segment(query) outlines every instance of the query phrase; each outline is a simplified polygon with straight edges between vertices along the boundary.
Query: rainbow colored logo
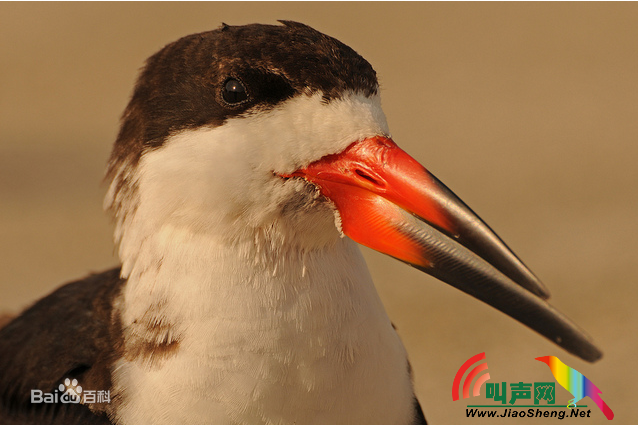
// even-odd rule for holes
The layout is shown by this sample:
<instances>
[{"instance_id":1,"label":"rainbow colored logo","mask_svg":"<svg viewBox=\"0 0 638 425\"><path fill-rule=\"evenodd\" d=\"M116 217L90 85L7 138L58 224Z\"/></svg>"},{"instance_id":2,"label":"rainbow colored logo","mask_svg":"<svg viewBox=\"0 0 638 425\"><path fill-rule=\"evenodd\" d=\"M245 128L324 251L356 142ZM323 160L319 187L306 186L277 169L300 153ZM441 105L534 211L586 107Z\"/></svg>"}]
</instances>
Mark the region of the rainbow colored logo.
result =
<instances>
[{"instance_id":1,"label":"rainbow colored logo","mask_svg":"<svg viewBox=\"0 0 638 425\"><path fill-rule=\"evenodd\" d=\"M461 366L457 372L453 382L452 395L453 401L459 400L460 383L468 369L482 360L486 360L485 352L474 355ZM463 389L462 393L463 399L469 398L470 387L472 382L481 372L486 371L488 367L486 362L477 365L469 372L463 384ZM472 396L480 396L480 389L483 383L490 379L489 373L485 373L476 380L472 389Z\"/></svg>"},{"instance_id":2,"label":"rainbow colored logo","mask_svg":"<svg viewBox=\"0 0 638 425\"><path fill-rule=\"evenodd\" d=\"M554 377L559 384L572 394L574 398L569 401L567 407L573 406L577 407L576 403L586 397L590 397L603 413L609 421L615 417L613 412L600 396L601 392L591 381L582 374L564 363L554 356L536 357L536 360L546 363L549 367Z\"/></svg>"}]
</instances>

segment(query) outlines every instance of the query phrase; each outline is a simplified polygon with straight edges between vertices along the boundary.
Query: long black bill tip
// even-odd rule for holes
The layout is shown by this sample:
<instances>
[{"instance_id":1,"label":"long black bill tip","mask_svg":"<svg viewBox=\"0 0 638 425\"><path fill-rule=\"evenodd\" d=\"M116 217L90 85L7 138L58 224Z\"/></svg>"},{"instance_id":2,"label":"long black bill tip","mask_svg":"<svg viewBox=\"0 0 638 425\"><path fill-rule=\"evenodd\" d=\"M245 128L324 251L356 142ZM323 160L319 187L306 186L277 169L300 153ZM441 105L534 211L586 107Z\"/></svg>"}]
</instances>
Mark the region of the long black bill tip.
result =
<instances>
[{"instance_id":1,"label":"long black bill tip","mask_svg":"<svg viewBox=\"0 0 638 425\"><path fill-rule=\"evenodd\" d=\"M413 216L406 213L400 230L419 246L426 265L410 264L418 269L435 277L486 303L520 322L539 333L569 352L589 362L594 362L602 357L602 353L584 331L540 297L514 281L489 262L469 249Z\"/></svg>"},{"instance_id":2,"label":"long black bill tip","mask_svg":"<svg viewBox=\"0 0 638 425\"><path fill-rule=\"evenodd\" d=\"M491 228L466 204L442 182L435 176L428 172L437 187L432 190L438 192L430 195L438 202L439 206L449 220L451 225L454 229L454 235L445 229L437 228L441 232L452 238L483 259L513 281L534 294L544 299L548 299L550 295L548 288L542 283Z\"/></svg>"},{"instance_id":3,"label":"long black bill tip","mask_svg":"<svg viewBox=\"0 0 638 425\"><path fill-rule=\"evenodd\" d=\"M503 276L491 276L487 274L473 274L472 278L455 276L435 268L415 267L484 302L520 322L553 342L570 353L590 362L594 362L602 358L602 352L595 344L590 336L568 318L542 299L517 285L510 282L503 285L502 280L508 280Z\"/></svg>"}]
</instances>

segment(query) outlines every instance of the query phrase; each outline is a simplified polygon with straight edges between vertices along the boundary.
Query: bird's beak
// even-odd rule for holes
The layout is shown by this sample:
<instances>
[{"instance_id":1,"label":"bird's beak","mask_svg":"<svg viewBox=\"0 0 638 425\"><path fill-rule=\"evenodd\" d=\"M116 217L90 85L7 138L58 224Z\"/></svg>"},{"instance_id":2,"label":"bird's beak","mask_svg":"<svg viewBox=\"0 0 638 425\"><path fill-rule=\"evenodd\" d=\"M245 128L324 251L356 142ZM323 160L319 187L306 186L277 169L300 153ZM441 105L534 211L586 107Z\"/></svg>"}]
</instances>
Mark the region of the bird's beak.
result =
<instances>
[{"instance_id":1,"label":"bird's beak","mask_svg":"<svg viewBox=\"0 0 638 425\"><path fill-rule=\"evenodd\" d=\"M570 352L592 362L602 355L586 334L568 319L544 301L549 295L545 287L487 225L451 191L390 139L378 136L354 143L341 153L327 156L286 177L300 176L316 185L324 196L333 202L340 215L343 232L357 242L405 262L453 286L494 307L540 333Z\"/></svg>"}]
</instances>

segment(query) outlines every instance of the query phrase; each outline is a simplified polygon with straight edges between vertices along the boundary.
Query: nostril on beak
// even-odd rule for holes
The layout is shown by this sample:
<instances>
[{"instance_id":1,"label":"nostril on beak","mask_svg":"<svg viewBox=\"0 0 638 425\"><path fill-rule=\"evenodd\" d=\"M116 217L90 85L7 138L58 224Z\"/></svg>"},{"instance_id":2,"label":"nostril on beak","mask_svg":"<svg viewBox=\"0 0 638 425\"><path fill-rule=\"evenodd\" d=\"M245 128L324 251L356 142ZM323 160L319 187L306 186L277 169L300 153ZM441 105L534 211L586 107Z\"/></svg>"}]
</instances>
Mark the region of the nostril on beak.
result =
<instances>
[{"instance_id":1,"label":"nostril on beak","mask_svg":"<svg viewBox=\"0 0 638 425\"><path fill-rule=\"evenodd\" d=\"M374 185L377 186L383 186L381 182L376 179L369 174L360 169L355 169L355 173L362 178L368 181Z\"/></svg>"}]
</instances>

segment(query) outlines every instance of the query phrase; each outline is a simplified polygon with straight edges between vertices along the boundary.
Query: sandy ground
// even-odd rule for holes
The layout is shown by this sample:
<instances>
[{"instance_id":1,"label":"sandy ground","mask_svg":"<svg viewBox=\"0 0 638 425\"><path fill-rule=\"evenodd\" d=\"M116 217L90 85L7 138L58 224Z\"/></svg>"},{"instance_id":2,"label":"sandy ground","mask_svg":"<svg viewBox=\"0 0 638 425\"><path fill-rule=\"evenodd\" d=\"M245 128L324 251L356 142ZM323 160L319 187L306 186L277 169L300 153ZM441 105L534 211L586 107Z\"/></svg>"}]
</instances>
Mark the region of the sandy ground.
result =
<instances>
[{"instance_id":1,"label":"sandy ground","mask_svg":"<svg viewBox=\"0 0 638 425\"><path fill-rule=\"evenodd\" d=\"M485 351L493 383L552 380L548 367L532 359L537 356L554 354L589 377L601 389L619 424L636 423L629 395L635 388L635 359L638 354L636 243L638 235L638 4L405 4L388 3L272 4L2 4L0 11L0 311L16 312L67 280L115 265L109 220L101 210L103 168L137 72L143 60L165 44L185 34L211 29L221 24L274 23L277 18L303 21L353 47L373 64L380 77L384 107L395 140L449 186L497 231L552 290L552 303L588 331L606 353L600 362L590 365L570 355L500 313L419 272L380 254L365 251L381 296L406 345L414 368L416 391L431 424L491 422L464 418L467 403L486 404L485 398L451 402L452 381L459 366L472 355ZM498 423L551 423L554 419L499 419ZM603 423L604 419L595 406L590 417L577 422ZM561 403L571 397L561 389L556 392Z\"/></svg>"}]
</instances>

